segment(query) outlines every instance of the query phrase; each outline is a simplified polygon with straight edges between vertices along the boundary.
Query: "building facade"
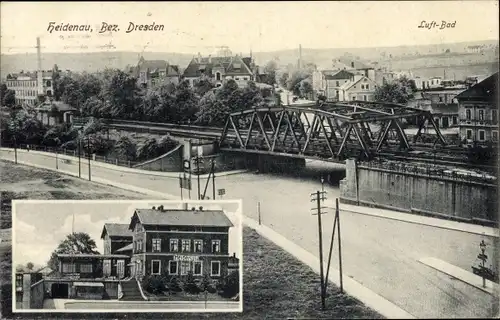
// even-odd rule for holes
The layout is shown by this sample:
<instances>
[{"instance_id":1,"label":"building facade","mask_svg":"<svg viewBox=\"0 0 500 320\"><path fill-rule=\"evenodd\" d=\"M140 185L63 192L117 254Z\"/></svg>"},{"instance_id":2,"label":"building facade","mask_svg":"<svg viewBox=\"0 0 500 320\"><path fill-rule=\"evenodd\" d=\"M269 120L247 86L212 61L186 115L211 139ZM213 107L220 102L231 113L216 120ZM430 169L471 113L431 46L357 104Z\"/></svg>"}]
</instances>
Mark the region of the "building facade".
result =
<instances>
[{"instance_id":1,"label":"building facade","mask_svg":"<svg viewBox=\"0 0 500 320\"><path fill-rule=\"evenodd\" d=\"M339 89L339 101L374 101L376 85L374 81L363 75L354 75L351 80L343 84Z\"/></svg>"},{"instance_id":2,"label":"building facade","mask_svg":"<svg viewBox=\"0 0 500 320\"><path fill-rule=\"evenodd\" d=\"M36 115L37 119L41 121L44 124L50 126L59 125L63 123L72 123L74 116L78 115L78 110L63 102L59 101L53 101L49 99L44 102L40 104L35 107Z\"/></svg>"},{"instance_id":3,"label":"building facade","mask_svg":"<svg viewBox=\"0 0 500 320\"><path fill-rule=\"evenodd\" d=\"M52 80L52 71L42 71L42 78L38 77L38 72L22 72L15 74L8 74L6 78L6 85L9 90L13 90L15 93L16 104L23 106L36 106L39 102L38 95L42 94L51 97L54 91Z\"/></svg>"},{"instance_id":4,"label":"building facade","mask_svg":"<svg viewBox=\"0 0 500 320\"><path fill-rule=\"evenodd\" d=\"M173 276L185 276L191 272L196 279L207 275L216 281L228 273L229 249L229 228L233 226L231 222L222 211L186 210L165 210L160 206L159 208L147 209L137 209L134 213L129 228L133 233L133 250L131 268L132 274L139 278L150 275Z\"/></svg>"},{"instance_id":5,"label":"building facade","mask_svg":"<svg viewBox=\"0 0 500 320\"><path fill-rule=\"evenodd\" d=\"M180 71L178 66L170 64L164 60L146 60L141 56L136 66L128 68L128 73L138 78L138 83L140 87L149 89L157 85L168 83L178 84L180 80Z\"/></svg>"},{"instance_id":6,"label":"building facade","mask_svg":"<svg viewBox=\"0 0 500 320\"><path fill-rule=\"evenodd\" d=\"M220 87L228 80L232 79L241 87L245 87L250 80L256 82L259 80L260 74L259 68L255 64L252 57L243 57L239 55L232 56L202 57L199 53L198 57L193 58L183 73L183 78L189 82L192 87L203 77L206 77L212 81L216 87Z\"/></svg>"},{"instance_id":7,"label":"building facade","mask_svg":"<svg viewBox=\"0 0 500 320\"><path fill-rule=\"evenodd\" d=\"M127 255L129 258L132 252L133 234L128 228L128 224L122 224L106 223L101 234L101 238L103 241L104 255L119 254ZM122 259L117 260L114 266L112 259L103 259L103 276L111 276L114 272L118 278L123 278L127 273L127 269L128 260Z\"/></svg>"},{"instance_id":8,"label":"building facade","mask_svg":"<svg viewBox=\"0 0 500 320\"><path fill-rule=\"evenodd\" d=\"M476 143L483 144L489 142L497 143L498 139L498 73L496 73L480 82L456 96L458 102L459 114L459 130L461 139L466 141L467 144Z\"/></svg>"}]
</instances>

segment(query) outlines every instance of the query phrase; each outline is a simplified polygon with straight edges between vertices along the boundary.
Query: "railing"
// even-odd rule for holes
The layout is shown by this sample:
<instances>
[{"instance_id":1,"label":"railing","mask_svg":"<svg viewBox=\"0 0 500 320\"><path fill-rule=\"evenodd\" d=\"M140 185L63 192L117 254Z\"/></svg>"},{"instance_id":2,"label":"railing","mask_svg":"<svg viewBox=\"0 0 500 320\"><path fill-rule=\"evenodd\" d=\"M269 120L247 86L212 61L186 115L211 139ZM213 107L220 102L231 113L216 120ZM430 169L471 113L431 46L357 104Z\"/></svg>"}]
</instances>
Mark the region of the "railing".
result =
<instances>
[{"instance_id":1,"label":"railing","mask_svg":"<svg viewBox=\"0 0 500 320\"><path fill-rule=\"evenodd\" d=\"M464 124L483 125L496 125L498 124L498 120L486 119L481 120L479 119L464 119L462 118L458 120L460 124Z\"/></svg>"}]
</instances>

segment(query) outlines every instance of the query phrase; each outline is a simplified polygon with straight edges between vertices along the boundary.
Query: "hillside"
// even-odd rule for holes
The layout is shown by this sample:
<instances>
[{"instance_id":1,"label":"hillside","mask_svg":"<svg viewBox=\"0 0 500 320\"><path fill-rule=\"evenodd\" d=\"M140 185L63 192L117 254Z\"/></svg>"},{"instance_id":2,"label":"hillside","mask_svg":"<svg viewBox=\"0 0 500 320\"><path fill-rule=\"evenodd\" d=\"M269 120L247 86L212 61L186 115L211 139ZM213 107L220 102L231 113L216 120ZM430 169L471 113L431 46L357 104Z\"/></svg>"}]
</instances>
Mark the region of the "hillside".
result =
<instances>
[{"instance_id":1,"label":"hillside","mask_svg":"<svg viewBox=\"0 0 500 320\"><path fill-rule=\"evenodd\" d=\"M484 65L486 70L496 70L498 58L498 49L494 50L499 41L479 41L471 42L431 45L367 48L348 48L314 49L302 48L303 61L315 63L319 69L326 69L330 67L332 59L345 55L350 55L373 63L377 66L384 67L394 70L400 70L433 69L454 66L477 65ZM42 54L42 67L49 70L56 63L60 69L70 69L74 71L92 71L101 70L106 67L123 68L127 65L136 63L140 54L136 52L93 52L71 53L47 53ZM36 53L27 53L25 54L1 54L1 76L22 70L36 70ZM253 55L257 63L262 65L273 59L278 60L279 65L284 66L291 64L296 65L298 58L298 49L294 49L266 52L254 52ZM146 52L142 55L147 59L163 59L184 69L195 54L178 53ZM473 45L479 45L485 47L485 53L466 53L466 48ZM445 53L448 49L450 53ZM430 73L426 71L422 73Z\"/></svg>"}]
</instances>

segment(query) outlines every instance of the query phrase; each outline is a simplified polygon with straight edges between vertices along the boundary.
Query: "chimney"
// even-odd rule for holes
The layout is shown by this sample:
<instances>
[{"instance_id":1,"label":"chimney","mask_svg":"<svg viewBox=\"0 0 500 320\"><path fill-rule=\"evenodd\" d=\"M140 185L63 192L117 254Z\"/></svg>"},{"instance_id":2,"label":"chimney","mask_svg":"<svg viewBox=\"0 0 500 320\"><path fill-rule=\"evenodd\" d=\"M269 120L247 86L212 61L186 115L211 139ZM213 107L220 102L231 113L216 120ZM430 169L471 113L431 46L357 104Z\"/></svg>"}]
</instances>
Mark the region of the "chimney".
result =
<instances>
[{"instance_id":1,"label":"chimney","mask_svg":"<svg viewBox=\"0 0 500 320\"><path fill-rule=\"evenodd\" d=\"M208 56L208 63L212 63L211 54Z\"/></svg>"}]
</instances>

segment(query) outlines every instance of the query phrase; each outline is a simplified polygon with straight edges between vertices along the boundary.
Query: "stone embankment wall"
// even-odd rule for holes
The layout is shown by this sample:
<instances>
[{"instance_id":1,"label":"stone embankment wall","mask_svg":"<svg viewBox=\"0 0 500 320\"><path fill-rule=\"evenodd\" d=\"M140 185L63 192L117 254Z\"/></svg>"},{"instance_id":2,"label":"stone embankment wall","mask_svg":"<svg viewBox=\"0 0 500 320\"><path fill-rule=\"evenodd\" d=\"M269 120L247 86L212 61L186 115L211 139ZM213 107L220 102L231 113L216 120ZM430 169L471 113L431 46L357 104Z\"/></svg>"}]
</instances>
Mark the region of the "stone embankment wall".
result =
<instances>
[{"instance_id":1,"label":"stone embankment wall","mask_svg":"<svg viewBox=\"0 0 500 320\"><path fill-rule=\"evenodd\" d=\"M439 217L462 221L486 224L494 224L498 223L497 186L497 181L494 177L472 174L466 174L450 170L436 169L426 165L419 166L406 164L402 162L381 162L357 163L349 158L346 162L346 176L340 183L341 202L351 203Z\"/></svg>"}]
</instances>

